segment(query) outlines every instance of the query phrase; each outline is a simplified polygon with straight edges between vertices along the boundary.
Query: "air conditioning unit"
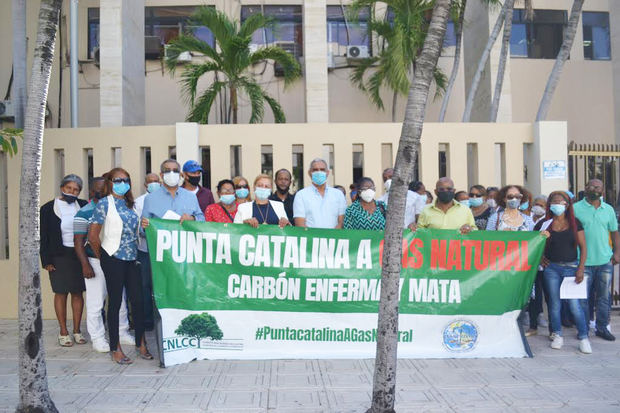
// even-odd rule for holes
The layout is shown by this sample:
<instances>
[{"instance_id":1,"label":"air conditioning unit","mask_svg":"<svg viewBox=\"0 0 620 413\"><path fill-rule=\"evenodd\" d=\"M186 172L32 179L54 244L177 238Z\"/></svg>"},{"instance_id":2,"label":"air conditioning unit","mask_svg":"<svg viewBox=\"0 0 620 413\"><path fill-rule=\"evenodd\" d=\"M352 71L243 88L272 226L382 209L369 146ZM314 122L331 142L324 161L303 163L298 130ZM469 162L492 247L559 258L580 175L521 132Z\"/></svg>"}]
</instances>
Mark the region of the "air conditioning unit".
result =
<instances>
[{"instance_id":1,"label":"air conditioning unit","mask_svg":"<svg viewBox=\"0 0 620 413\"><path fill-rule=\"evenodd\" d=\"M14 107L11 101L9 100L3 100L5 101L0 101L0 119L7 120L14 120Z\"/></svg>"},{"instance_id":2,"label":"air conditioning unit","mask_svg":"<svg viewBox=\"0 0 620 413\"><path fill-rule=\"evenodd\" d=\"M192 56L190 52L189 51L185 51L180 53L177 58L177 62L180 63L191 62L192 60ZM164 56L166 59L170 56L169 55L168 49L169 45L164 45Z\"/></svg>"},{"instance_id":3,"label":"air conditioning unit","mask_svg":"<svg viewBox=\"0 0 620 413\"><path fill-rule=\"evenodd\" d=\"M351 46L347 46L347 58L350 59L357 59L368 58L369 56L368 50L368 46L358 45L349 45Z\"/></svg>"},{"instance_id":4,"label":"air conditioning unit","mask_svg":"<svg viewBox=\"0 0 620 413\"><path fill-rule=\"evenodd\" d=\"M283 49L291 54L298 60L300 53L298 45L293 41L278 41L274 43L274 47L279 47ZM280 64L276 63L274 66L274 76L279 77L284 77L284 69Z\"/></svg>"},{"instance_id":5,"label":"air conditioning unit","mask_svg":"<svg viewBox=\"0 0 620 413\"><path fill-rule=\"evenodd\" d=\"M150 60L156 60L160 58L161 54L161 40L159 36L145 36L145 59Z\"/></svg>"}]
</instances>

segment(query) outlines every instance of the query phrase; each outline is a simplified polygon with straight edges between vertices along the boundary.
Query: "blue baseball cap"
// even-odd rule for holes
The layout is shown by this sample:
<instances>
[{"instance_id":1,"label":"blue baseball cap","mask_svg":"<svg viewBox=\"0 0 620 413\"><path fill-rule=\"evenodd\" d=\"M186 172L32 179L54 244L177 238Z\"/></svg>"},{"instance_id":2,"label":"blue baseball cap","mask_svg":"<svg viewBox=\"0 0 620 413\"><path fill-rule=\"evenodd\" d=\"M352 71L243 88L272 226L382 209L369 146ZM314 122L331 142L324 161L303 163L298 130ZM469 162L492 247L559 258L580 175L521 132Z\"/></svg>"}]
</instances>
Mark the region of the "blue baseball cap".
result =
<instances>
[{"instance_id":1,"label":"blue baseball cap","mask_svg":"<svg viewBox=\"0 0 620 413\"><path fill-rule=\"evenodd\" d=\"M198 172L202 172L203 170L201 166L197 161L193 160L189 160L184 163L183 168L182 167L183 172L191 172L189 173Z\"/></svg>"}]
</instances>

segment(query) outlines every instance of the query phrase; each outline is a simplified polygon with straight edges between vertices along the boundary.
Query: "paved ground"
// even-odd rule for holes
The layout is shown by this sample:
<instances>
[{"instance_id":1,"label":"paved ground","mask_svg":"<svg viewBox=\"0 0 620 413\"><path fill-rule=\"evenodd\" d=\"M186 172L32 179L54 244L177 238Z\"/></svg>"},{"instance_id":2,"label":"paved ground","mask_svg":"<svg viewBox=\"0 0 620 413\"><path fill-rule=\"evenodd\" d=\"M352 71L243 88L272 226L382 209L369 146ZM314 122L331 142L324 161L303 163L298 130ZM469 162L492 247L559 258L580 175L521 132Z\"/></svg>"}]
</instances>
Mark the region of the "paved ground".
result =
<instances>
[{"instance_id":1,"label":"paved ground","mask_svg":"<svg viewBox=\"0 0 620 413\"><path fill-rule=\"evenodd\" d=\"M122 367L112 363L107 355L91 352L90 345L61 348L55 343L56 322L47 321L45 327L49 383L54 401L61 412L154 412L177 413L209 411L218 412L364 412L369 405L373 366L373 360L284 360L262 361L200 361L165 369L158 368L155 362L136 360L134 365ZM578 354L574 328L565 332L565 346L561 351L551 350L547 336L541 335L529 339L536 358L529 359L421 360L400 360L398 370L397 412L505 411L620 412L620 340L612 343L592 337L593 355ZM0 412L13 412L17 402L18 386L16 349L17 329L15 321L0 320ZM612 331L620 332L620 316L614 311Z\"/></svg>"}]
</instances>

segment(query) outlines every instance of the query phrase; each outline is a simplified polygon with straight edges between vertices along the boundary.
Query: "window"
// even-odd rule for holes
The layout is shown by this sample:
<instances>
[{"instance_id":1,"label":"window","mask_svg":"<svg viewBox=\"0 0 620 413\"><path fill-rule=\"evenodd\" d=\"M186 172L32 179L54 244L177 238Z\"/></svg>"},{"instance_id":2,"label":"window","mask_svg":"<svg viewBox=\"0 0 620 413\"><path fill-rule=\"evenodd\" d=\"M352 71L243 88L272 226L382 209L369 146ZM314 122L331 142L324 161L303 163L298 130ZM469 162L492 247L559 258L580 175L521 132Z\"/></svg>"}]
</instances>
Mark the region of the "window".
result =
<instances>
[{"instance_id":1,"label":"window","mask_svg":"<svg viewBox=\"0 0 620 413\"><path fill-rule=\"evenodd\" d=\"M582 12L584 55L585 60L611 60L610 36L609 17L609 13L605 12Z\"/></svg>"},{"instance_id":2,"label":"window","mask_svg":"<svg viewBox=\"0 0 620 413\"><path fill-rule=\"evenodd\" d=\"M298 57L303 55L303 40L302 17L302 10L301 6L279 6L269 5L267 6L242 6L241 11L241 22L243 22L249 17L254 14L260 13L275 20L275 27L258 30L253 34L251 44L256 46L267 45L274 45L277 43L295 56Z\"/></svg>"},{"instance_id":3,"label":"window","mask_svg":"<svg viewBox=\"0 0 620 413\"><path fill-rule=\"evenodd\" d=\"M567 12L564 10L535 10L533 20L528 22L525 18L525 11L522 9L515 9L513 16L513 24L511 38L511 57L524 57L542 59L555 59L562 45L564 28L567 23Z\"/></svg>"},{"instance_id":4,"label":"window","mask_svg":"<svg viewBox=\"0 0 620 413\"><path fill-rule=\"evenodd\" d=\"M370 37L367 32L367 23L369 16L369 9L366 8L360 11L356 20L351 20L348 14L344 15L342 6L333 6L327 5L327 39L330 49L334 56L344 56L347 50L347 46L353 45L358 46L365 46L370 54L371 46ZM349 11L345 9L345 14Z\"/></svg>"},{"instance_id":5,"label":"window","mask_svg":"<svg viewBox=\"0 0 620 413\"><path fill-rule=\"evenodd\" d=\"M447 23L446 30L444 37L443 48L454 47L456 46L456 39L455 26L453 22L450 17ZM389 23L393 26L394 18L394 13L393 8L389 7L386 13L386 18ZM426 24L423 30L427 31L432 17L432 11L428 11L425 15Z\"/></svg>"},{"instance_id":6,"label":"window","mask_svg":"<svg viewBox=\"0 0 620 413\"><path fill-rule=\"evenodd\" d=\"M190 18L198 6L170 6L168 7L145 7L145 36L155 36L160 38L162 44L166 44L182 32L188 34L192 33L198 38L214 46L215 40L210 30L203 26L195 26L191 25ZM88 8L88 55L91 60L95 58L94 52L99 46L100 8Z\"/></svg>"}]
</instances>

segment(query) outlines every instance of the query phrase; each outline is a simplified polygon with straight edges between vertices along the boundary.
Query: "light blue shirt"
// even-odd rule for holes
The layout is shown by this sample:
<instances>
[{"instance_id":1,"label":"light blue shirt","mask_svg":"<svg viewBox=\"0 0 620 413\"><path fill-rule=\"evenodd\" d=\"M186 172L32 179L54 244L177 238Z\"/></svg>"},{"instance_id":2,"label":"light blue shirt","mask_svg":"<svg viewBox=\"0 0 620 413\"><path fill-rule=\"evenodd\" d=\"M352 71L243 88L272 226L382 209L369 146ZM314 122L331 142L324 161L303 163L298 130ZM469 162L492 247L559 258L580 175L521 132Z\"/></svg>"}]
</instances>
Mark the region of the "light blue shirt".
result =
<instances>
[{"instance_id":1,"label":"light blue shirt","mask_svg":"<svg viewBox=\"0 0 620 413\"><path fill-rule=\"evenodd\" d=\"M185 214L194 216L196 221L205 221L204 213L200 209L199 204L195 194L182 188L177 188L174 198L163 185L152 193L148 194L145 199L142 214L142 218L162 218L169 209L181 216Z\"/></svg>"},{"instance_id":2,"label":"light blue shirt","mask_svg":"<svg viewBox=\"0 0 620 413\"><path fill-rule=\"evenodd\" d=\"M323 197L314 185L312 185L301 190L296 193L293 205L293 212L294 218L304 218L306 221L306 226L312 228L335 228L338 224L338 220L339 216L344 216L347 207L345 198L341 191L332 187L326 185Z\"/></svg>"}]
</instances>

